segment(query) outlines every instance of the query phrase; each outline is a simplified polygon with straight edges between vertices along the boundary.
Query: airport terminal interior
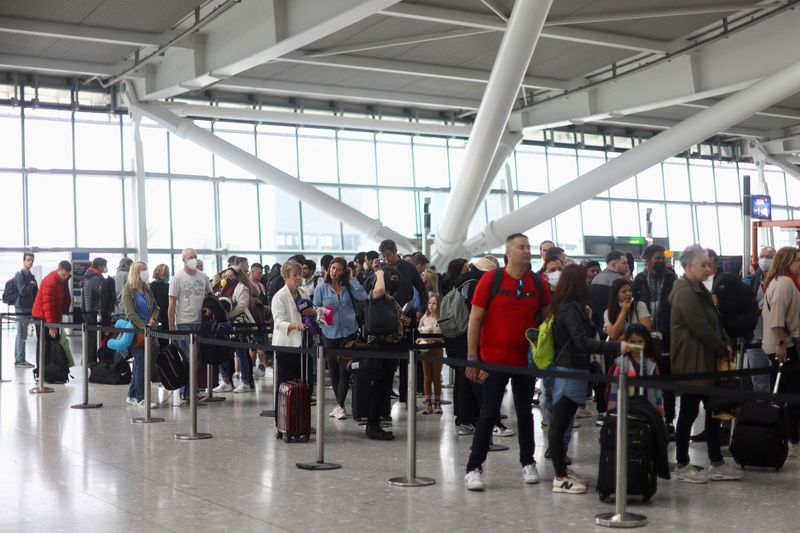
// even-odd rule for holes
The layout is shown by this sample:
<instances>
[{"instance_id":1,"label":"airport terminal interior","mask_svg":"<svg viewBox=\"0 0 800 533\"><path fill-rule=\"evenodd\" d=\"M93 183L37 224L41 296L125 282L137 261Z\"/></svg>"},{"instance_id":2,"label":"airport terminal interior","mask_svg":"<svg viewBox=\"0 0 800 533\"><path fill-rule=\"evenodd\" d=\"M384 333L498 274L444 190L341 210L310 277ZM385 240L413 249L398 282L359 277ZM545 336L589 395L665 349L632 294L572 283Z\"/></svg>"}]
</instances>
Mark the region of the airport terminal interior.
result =
<instances>
[{"instance_id":1,"label":"airport terminal interior","mask_svg":"<svg viewBox=\"0 0 800 533\"><path fill-rule=\"evenodd\" d=\"M722 456L742 479L686 484L677 479L675 438L666 447L673 479L661 479L648 502L630 495L626 512L647 517L639 523L625 514L605 524L596 515L624 511L617 499L597 497L605 388L578 412L567 453L585 494L560 494L555 488L543 402L552 387L538 379L532 409L538 483L522 480L515 399L508 386L482 471L482 491L470 490L464 476L476 426L455 416L469 381L462 366L425 367L426 378L443 383L435 402L422 387L423 367L408 399L406 369L391 378L392 397L378 427L354 420L357 375L340 418L335 411L334 364L313 365L325 389L311 400L308 442L276 439L279 396L274 357L227 354L220 387L209 402L205 383L183 393L154 382L142 401L124 386L87 382L98 346L119 333L84 329L100 308L85 309L89 268L101 277L165 282L163 266L171 273L170 299L179 272L197 273L197 258L219 297L235 299L218 277L255 290L254 264L288 284L298 255L309 261L300 277L320 286L330 283L334 264L372 289L377 270L396 265L389 240L428 293L437 295L440 311L461 270L482 274L490 258L503 267L508 235L524 233L532 248L528 264L556 289L548 264L592 266L616 275L619 261L627 260L627 279L654 276L652 251L677 278L693 279L692 244L717 253L719 270L744 286L767 272L764 250L797 247L800 236L800 48L794 45L800 21L800 0L1 0L0 13L0 291L0 532L156 531L601 531L625 525L653 531L793 531L800 477L800 449L791 445L783 468L738 467L728 444L738 425L735 409L722 424ZM67 381L35 379L32 371L49 337L29 313L60 325L61 351L72 353ZM73 302L52 315L49 289L27 299L13 280L24 274L36 288L59 282ZM342 328L319 312L303 338L314 360L329 328ZM161 360L161 344L145 350L131 338L113 357L131 355L135 381L143 356ZM708 472L708 443L699 436L689 447L689 470ZM250 344L275 340L268 311L257 334L225 337ZM425 295L415 288L416 299L401 308L413 325L425 312ZM729 336L737 364L748 367L742 346L755 338L749 333ZM127 313L120 284L103 324ZM703 409L690 434L708 433ZM265 282L262 304L277 308ZM448 344L443 357L467 359ZM153 331L174 331L170 323L150 324ZM709 280L721 318L725 310ZM454 277L447 268L462 258ZM520 277L516 300L525 295Z\"/></svg>"}]
</instances>

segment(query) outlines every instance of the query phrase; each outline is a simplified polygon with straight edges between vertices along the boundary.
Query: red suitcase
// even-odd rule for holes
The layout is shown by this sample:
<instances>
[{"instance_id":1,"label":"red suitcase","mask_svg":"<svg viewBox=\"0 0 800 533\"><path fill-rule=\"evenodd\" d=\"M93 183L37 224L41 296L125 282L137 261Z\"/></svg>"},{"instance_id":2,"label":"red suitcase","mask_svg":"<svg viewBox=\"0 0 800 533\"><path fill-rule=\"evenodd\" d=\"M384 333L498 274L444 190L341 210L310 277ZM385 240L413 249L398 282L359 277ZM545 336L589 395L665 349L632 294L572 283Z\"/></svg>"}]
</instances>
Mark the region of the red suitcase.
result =
<instances>
[{"instance_id":1,"label":"red suitcase","mask_svg":"<svg viewBox=\"0 0 800 533\"><path fill-rule=\"evenodd\" d=\"M310 388L308 384L299 380L291 380L281 383L279 388L276 415L277 438L289 442L293 440L301 442L308 442L311 428L310 417L311 404L310 393Z\"/></svg>"}]
</instances>

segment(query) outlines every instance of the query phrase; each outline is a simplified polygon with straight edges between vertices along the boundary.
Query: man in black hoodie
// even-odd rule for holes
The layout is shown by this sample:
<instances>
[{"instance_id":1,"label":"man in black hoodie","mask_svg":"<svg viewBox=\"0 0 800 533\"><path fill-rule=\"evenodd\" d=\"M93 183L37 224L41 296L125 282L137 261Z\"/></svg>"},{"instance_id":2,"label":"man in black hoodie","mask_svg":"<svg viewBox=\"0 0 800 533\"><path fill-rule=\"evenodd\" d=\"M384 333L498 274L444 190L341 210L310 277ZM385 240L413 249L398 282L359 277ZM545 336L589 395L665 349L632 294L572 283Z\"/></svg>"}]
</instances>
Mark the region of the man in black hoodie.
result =
<instances>
[{"instance_id":1,"label":"man in black hoodie","mask_svg":"<svg viewBox=\"0 0 800 533\"><path fill-rule=\"evenodd\" d=\"M83 282L81 306L84 319L88 325L97 325L99 322L99 316L102 310L101 302L104 279L102 275L108 271L106 258L98 257L92 261L92 265L85 273ZM89 342L88 351L88 360L90 364L97 363L97 347L95 342Z\"/></svg>"},{"instance_id":2,"label":"man in black hoodie","mask_svg":"<svg viewBox=\"0 0 800 533\"><path fill-rule=\"evenodd\" d=\"M646 268L635 277L632 284L633 288L634 300L644 302L651 316L654 338L658 341L660 336L660 343L662 355L658 363L660 375L667 375L671 372L670 355L670 325L671 307L668 297L677 278L674 272L666 267L665 248L657 243L646 247L642 256ZM675 400L675 393L671 391L664 391L665 420L670 438L674 438Z\"/></svg>"}]
</instances>

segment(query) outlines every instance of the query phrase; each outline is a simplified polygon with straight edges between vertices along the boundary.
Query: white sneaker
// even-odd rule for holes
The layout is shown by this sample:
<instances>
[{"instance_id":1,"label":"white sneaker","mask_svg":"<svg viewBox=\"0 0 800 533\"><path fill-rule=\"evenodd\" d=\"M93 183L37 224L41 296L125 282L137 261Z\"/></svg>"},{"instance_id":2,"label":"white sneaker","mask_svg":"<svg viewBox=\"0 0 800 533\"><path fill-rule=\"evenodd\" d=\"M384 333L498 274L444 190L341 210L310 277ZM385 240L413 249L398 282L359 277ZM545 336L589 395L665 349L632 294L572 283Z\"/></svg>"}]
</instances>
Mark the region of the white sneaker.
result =
<instances>
[{"instance_id":1,"label":"white sneaker","mask_svg":"<svg viewBox=\"0 0 800 533\"><path fill-rule=\"evenodd\" d=\"M136 402L136 406L142 408L146 407L145 406L145 400L141 400L141 401ZM151 402L150 406L152 410L153 409L158 408L159 404L155 402Z\"/></svg>"},{"instance_id":2,"label":"white sneaker","mask_svg":"<svg viewBox=\"0 0 800 533\"><path fill-rule=\"evenodd\" d=\"M250 385L246 383L242 383L235 388L233 390L234 393L239 393L250 392L251 390Z\"/></svg>"},{"instance_id":3,"label":"white sneaker","mask_svg":"<svg viewBox=\"0 0 800 533\"><path fill-rule=\"evenodd\" d=\"M592 418L597 416L596 409L594 412L588 405L583 407L579 407L575 415L575 419L584 418Z\"/></svg>"},{"instance_id":4,"label":"white sneaker","mask_svg":"<svg viewBox=\"0 0 800 533\"><path fill-rule=\"evenodd\" d=\"M796 460L800 459L800 443L797 444L793 443L789 443L789 449L787 457L787 460Z\"/></svg>"},{"instance_id":5,"label":"white sneaker","mask_svg":"<svg viewBox=\"0 0 800 533\"><path fill-rule=\"evenodd\" d=\"M338 411L339 407L337 404L332 410L329 415L329 417L334 418L336 418L338 414Z\"/></svg>"},{"instance_id":6,"label":"white sneaker","mask_svg":"<svg viewBox=\"0 0 800 533\"><path fill-rule=\"evenodd\" d=\"M471 471L466 474L464 480L465 488L468 490L479 491L483 490L485 486L482 479L482 473L481 469L476 469Z\"/></svg>"},{"instance_id":7,"label":"white sneaker","mask_svg":"<svg viewBox=\"0 0 800 533\"><path fill-rule=\"evenodd\" d=\"M710 465L707 472L708 479L712 481L741 480L743 476L742 470L726 463L723 464L718 466Z\"/></svg>"},{"instance_id":8,"label":"white sneaker","mask_svg":"<svg viewBox=\"0 0 800 533\"><path fill-rule=\"evenodd\" d=\"M540 482L540 477L536 467L535 463L527 465L522 468L522 474L524 483L529 484L536 484Z\"/></svg>"},{"instance_id":9,"label":"white sneaker","mask_svg":"<svg viewBox=\"0 0 800 533\"><path fill-rule=\"evenodd\" d=\"M457 435L470 435L474 433L474 426L470 424L460 424L456 426Z\"/></svg>"},{"instance_id":10,"label":"white sneaker","mask_svg":"<svg viewBox=\"0 0 800 533\"><path fill-rule=\"evenodd\" d=\"M508 428L502 424L498 424L494 426L494 427L492 432L493 436L500 437L511 437L517 434L516 432Z\"/></svg>"},{"instance_id":11,"label":"white sneaker","mask_svg":"<svg viewBox=\"0 0 800 533\"><path fill-rule=\"evenodd\" d=\"M568 475L560 480L554 477L553 481L552 492L556 493L577 494L582 494L586 492L588 488L586 484L582 483L573 477Z\"/></svg>"},{"instance_id":12,"label":"white sneaker","mask_svg":"<svg viewBox=\"0 0 800 533\"><path fill-rule=\"evenodd\" d=\"M343 420L347 419L347 414L345 408L341 407L342 406L337 406L337 412L336 419L339 420Z\"/></svg>"},{"instance_id":13,"label":"white sneaker","mask_svg":"<svg viewBox=\"0 0 800 533\"><path fill-rule=\"evenodd\" d=\"M126 403L130 405L137 405L138 402L137 401L134 397L129 397L126 399Z\"/></svg>"},{"instance_id":14,"label":"white sneaker","mask_svg":"<svg viewBox=\"0 0 800 533\"><path fill-rule=\"evenodd\" d=\"M217 393L230 392L234 390L232 385L229 383L221 382L218 386L213 388L213 392Z\"/></svg>"},{"instance_id":15,"label":"white sneaker","mask_svg":"<svg viewBox=\"0 0 800 533\"><path fill-rule=\"evenodd\" d=\"M706 470L696 470L691 464L681 468L676 467L674 471L674 479L677 481L696 484L705 484L708 480L708 476Z\"/></svg>"},{"instance_id":16,"label":"white sneaker","mask_svg":"<svg viewBox=\"0 0 800 533\"><path fill-rule=\"evenodd\" d=\"M566 469L567 475L568 477L572 477L580 483L585 485L589 485L589 481L586 477L582 476L577 473L572 469L568 467Z\"/></svg>"}]
</instances>

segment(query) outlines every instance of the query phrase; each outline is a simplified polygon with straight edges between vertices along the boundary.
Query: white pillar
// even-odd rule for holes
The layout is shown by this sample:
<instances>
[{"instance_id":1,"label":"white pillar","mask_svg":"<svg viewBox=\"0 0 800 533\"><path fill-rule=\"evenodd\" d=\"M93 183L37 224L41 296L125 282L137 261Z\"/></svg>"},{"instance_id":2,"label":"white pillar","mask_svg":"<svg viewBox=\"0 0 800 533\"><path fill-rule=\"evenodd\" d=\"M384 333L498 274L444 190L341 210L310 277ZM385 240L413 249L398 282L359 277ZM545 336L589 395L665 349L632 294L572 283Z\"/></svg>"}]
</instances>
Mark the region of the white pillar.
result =
<instances>
[{"instance_id":1,"label":"white pillar","mask_svg":"<svg viewBox=\"0 0 800 533\"><path fill-rule=\"evenodd\" d=\"M476 207L475 191L488 188L483 182L493 180L502 165L501 161L494 173L490 174L490 166L504 131L524 76L530 63L537 42L553 0L517 0L506 28L466 149L462 170L454 186L444 215L437 231L437 252L435 262L441 265L454 256L453 251L460 248L466 236L469 223Z\"/></svg>"},{"instance_id":2,"label":"white pillar","mask_svg":"<svg viewBox=\"0 0 800 533\"><path fill-rule=\"evenodd\" d=\"M132 183L132 200L134 220L134 245L138 252L138 260L147 263L148 257L148 235L146 213L145 176L143 145L140 132L141 120L141 116L134 114L133 118L134 122L133 130L134 138L135 160L134 164L135 170Z\"/></svg>"},{"instance_id":3,"label":"white pillar","mask_svg":"<svg viewBox=\"0 0 800 533\"><path fill-rule=\"evenodd\" d=\"M129 109L155 121L179 137L188 140L256 176L259 180L272 185L363 233L373 240L393 239L401 251L415 252L416 247L404 236L346 204L324 193L312 185L301 181L251 154L216 136L212 133L195 125L191 120L183 119L161 106L130 100Z\"/></svg>"},{"instance_id":4,"label":"white pillar","mask_svg":"<svg viewBox=\"0 0 800 533\"><path fill-rule=\"evenodd\" d=\"M715 134L792 95L800 90L800 61L753 84L689 118L565 185L547 194L509 215L492 222L480 234L468 239L462 252L476 253L493 248L503 243L505 235L530 229L620 183L632 176L684 150L689 146L703 141Z\"/></svg>"}]
</instances>

